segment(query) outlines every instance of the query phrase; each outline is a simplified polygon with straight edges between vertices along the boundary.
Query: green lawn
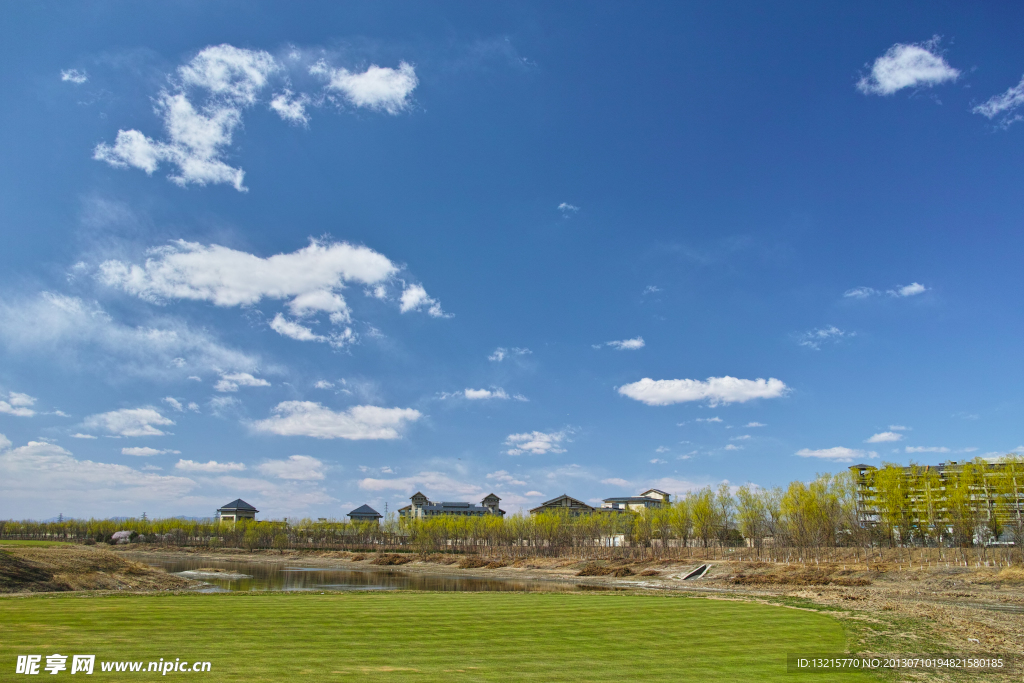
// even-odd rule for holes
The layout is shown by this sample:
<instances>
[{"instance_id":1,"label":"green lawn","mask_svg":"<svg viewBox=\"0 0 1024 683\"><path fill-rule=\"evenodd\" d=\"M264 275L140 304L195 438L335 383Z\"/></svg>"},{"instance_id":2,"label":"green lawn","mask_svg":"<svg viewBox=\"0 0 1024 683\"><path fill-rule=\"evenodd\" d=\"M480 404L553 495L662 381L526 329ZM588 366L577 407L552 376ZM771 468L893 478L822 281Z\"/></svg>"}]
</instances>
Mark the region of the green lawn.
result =
<instances>
[{"instance_id":1,"label":"green lawn","mask_svg":"<svg viewBox=\"0 0 1024 683\"><path fill-rule=\"evenodd\" d=\"M579 681L794 681L785 666L786 652L843 652L845 640L842 626L823 614L768 605L678 597L610 594L388 593L333 594L283 593L258 594L8 598L0 600L0 680L13 680L17 654L59 654L97 654L96 676L104 680L155 679L156 673L128 674L101 673L99 661L175 659L212 661L212 673L169 673L171 679L222 681L531 681L542 682ZM860 680L858 673L827 677L800 673L795 681Z\"/></svg>"},{"instance_id":2,"label":"green lawn","mask_svg":"<svg viewBox=\"0 0 1024 683\"><path fill-rule=\"evenodd\" d=\"M5 547L50 547L73 546L73 543L65 542L42 540L0 540L0 548Z\"/></svg>"}]
</instances>

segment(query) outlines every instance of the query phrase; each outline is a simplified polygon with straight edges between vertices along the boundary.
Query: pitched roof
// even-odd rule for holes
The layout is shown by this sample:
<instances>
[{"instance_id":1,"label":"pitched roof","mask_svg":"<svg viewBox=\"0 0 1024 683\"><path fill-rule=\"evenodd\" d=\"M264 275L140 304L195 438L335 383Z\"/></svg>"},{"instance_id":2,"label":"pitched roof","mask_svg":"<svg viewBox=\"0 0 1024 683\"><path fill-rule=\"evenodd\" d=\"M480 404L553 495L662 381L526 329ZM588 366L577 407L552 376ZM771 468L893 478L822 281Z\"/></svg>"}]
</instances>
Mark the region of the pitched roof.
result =
<instances>
[{"instance_id":1,"label":"pitched roof","mask_svg":"<svg viewBox=\"0 0 1024 683\"><path fill-rule=\"evenodd\" d=\"M218 509L218 511L246 511L259 512L258 510L241 499L237 499Z\"/></svg>"},{"instance_id":2,"label":"pitched roof","mask_svg":"<svg viewBox=\"0 0 1024 683\"><path fill-rule=\"evenodd\" d=\"M566 499L570 500L570 505L582 506L593 510L592 506L591 506L566 494L561 495L543 503L538 507L543 507L551 505L556 502Z\"/></svg>"},{"instance_id":3,"label":"pitched roof","mask_svg":"<svg viewBox=\"0 0 1024 683\"><path fill-rule=\"evenodd\" d=\"M365 504L347 514L350 516L372 516L381 517L381 515L375 510L366 504Z\"/></svg>"}]
</instances>

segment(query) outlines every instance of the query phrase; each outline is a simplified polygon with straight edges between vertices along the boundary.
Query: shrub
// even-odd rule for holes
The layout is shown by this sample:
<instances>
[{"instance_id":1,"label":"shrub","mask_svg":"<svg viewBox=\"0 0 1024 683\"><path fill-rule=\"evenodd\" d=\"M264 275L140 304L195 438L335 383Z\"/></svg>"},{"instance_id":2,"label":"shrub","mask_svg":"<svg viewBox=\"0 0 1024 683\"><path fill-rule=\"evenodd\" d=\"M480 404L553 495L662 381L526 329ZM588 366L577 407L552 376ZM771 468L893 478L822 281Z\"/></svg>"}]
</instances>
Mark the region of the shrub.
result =
<instances>
[{"instance_id":1,"label":"shrub","mask_svg":"<svg viewBox=\"0 0 1024 683\"><path fill-rule=\"evenodd\" d=\"M370 562L375 565L389 566L392 565L402 565L412 561L412 557L395 554L382 554Z\"/></svg>"},{"instance_id":2,"label":"shrub","mask_svg":"<svg viewBox=\"0 0 1024 683\"><path fill-rule=\"evenodd\" d=\"M462 569L472 569L486 567L489 563L485 560L482 559L477 556L469 556L471 557L466 557L459 561L458 567Z\"/></svg>"}]
</instances>

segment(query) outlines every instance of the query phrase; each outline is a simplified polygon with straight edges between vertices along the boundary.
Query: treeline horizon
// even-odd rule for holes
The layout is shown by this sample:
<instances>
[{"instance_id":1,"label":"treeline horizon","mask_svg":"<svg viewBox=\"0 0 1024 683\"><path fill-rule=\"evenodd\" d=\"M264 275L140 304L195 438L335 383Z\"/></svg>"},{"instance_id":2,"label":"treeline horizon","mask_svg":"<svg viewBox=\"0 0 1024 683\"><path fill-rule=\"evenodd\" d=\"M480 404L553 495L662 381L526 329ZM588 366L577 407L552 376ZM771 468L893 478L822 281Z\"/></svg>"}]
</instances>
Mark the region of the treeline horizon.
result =
<instances>
[{"instance_id":1,"label":"treeline horizon","mask_svg":"<svg viewBox=\"0 0 1024 683\"><path fill-rule=\"evenodd\" d=\"M805 560L828 561L841 556L869 557L871 550L885 548L959 549L976 548L983 559L1000 537L1010 535L1013 544L999 548L1006 561L1024 562L1024 458L1011 454L994 463L980 458L945 468L941 474L934 466L885 464L861 477L856 471L817 475L811 482L793 481L787 487L763 488L752 485L707 487L678 496L670 505L638 511L602 512L572 515L563 511L479 517L450 515L402 521L392 512L382 523L327 520L221 522L214 518L200 520L131 518L122 520L0 521L0 538L67 540L74 542L108 542L115 531L131 531L136 541L174 546L237 547L250 549L371 550L428 553L444 552L477 553L510 558L533 556L601 557L618 556L661 558L734 555L737 548L746 548L742 555L769 561Z\"/></svg>"}]
</instances>

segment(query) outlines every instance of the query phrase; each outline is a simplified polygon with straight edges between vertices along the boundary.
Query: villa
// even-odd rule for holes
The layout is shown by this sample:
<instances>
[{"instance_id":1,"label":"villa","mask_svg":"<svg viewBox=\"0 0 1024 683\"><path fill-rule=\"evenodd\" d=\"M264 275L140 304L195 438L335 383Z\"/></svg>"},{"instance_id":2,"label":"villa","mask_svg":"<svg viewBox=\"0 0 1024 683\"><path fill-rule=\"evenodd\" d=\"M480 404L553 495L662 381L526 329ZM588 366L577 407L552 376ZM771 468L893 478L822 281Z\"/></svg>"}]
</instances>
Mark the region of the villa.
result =
<instances>
[{"instance_id":1,"label":"villa","mask_svg":"<svg viewBox=\"0 0 1024 683\"><path fill-rule=\"evenodd\" d=\"M653 508L660 508L671 504L671 498L669 493L656 489L648 489L637 496L625 497L613 497L604 499L599 511L608 512L638 511Z\"/></svg>"},{"instance_id":2,"label":"villa","mask_svg":"<svg viewBox=\"0 0 1024 683\"><path fill-rule=\"evenodd\" d=\"M529 511L531 515L535 515L545 512L564 512L572 515L589 514L594 512L594 507L587 504L566 494L562 495L547 501Z\"/></svg>"},{"instance_id":3,"label":"villa","mask_svg":"<svg viewBox=\"0 0 1024 683\"><path fill-rule=\"evenodd\" d=\"M233 522L244 519L255 520L255 516L259 511L251 505L240 499L236 499L217 510L217 517L222 522Z\"/></svg>"},{"instance_id":4,"label":"villa","mask_svg":"<svg viewBox=\"0 0 1024 683\"><path fill-rule=\"evenodd\" d=\"M420 519L442 515L477 516L491 515L504 516L506 512L498 507L500 500L495 494L491 493L482 500L480 505L473 504L468 502L443 502L437 503L430 501L422 492L418 492L411 497L411 504L402 508L397 511L401 520Z\"/></svg>"},{"instance_id":5,"label":"villa","mask_svg":"<svg viewBox=\"0 0 1024 683\"><path fill-rule=\"evenodd\" d=\"M348 513L348 516L352 522L378 522L382 518L381 514L367 504L365 504Z\"/></svg>"}]
</instances>

